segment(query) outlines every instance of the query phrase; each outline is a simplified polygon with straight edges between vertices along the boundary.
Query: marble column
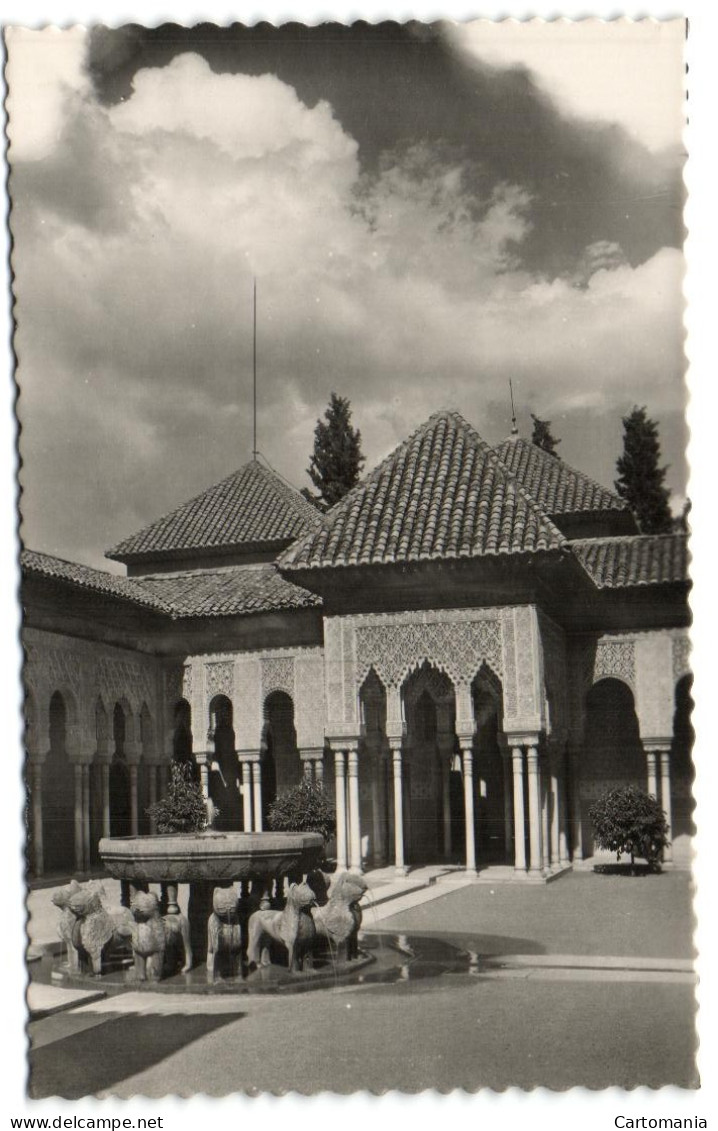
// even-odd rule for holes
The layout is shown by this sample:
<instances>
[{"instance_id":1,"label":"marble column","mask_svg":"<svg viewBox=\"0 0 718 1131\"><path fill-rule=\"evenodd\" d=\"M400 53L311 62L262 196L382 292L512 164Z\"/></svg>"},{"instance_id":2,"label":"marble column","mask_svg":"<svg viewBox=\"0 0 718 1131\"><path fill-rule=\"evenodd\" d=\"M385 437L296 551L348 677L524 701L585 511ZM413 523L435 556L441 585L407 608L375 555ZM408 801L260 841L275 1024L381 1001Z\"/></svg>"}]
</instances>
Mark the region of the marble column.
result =
<instances>
[{"instance_id":1,"label":"marble column","mask_svg":"<svg viewBox=\"0 0 718 1131\"><path fill-rule=\"evenodd\" d=\"M110 764L104 761L101 765L101 785L102 807L102 828L104 837L110 837L111 833L110 783Z\"/></svg>"},{"instance_id":2,"label":"marble column","mask_svg":"<svg viewBox=\"0 0 718 1131\"><path fill-rule=\"evenodd\" d=\"M529 872L534 873L540 873L542 865L540 775L538 750L536 746L528 745L527 752L528 791L529 815L529 841L530 853Z\"/></svg>"},{"instance_id":3,"label":"marble column","mask_svg":"<svg viewBox=\"0 0 718 1131\"><path fill-rule=\"evenodd\" d=\"M551 863L550 854L550 815L549 811L550 801L549 782L544 760L540 756L539 763L540 778L539 785L541 801L541 851L542 871L548 871Z\"/></svg>"},{"instance_id":4,"label":"marble column","mask_svg":"<svg viewBox=\"0 0 718 1131\"><path fill-rule=\"evenodd\" d=\"M560 823L559 802L559 780L557 771L555 767L550 770L549 782L550 786L549 793L550 844L550 859L552 864L558 865L560 857L559 834Z\"/></svg>"},{"instance_id":5,"label":"marble column","mask_svg":"<svg viewBox=\"0 0 718 1131\"><path fill-rule=\"evenodd\" d=\"M559 863L566 867L570 862L569 842L568 831L568 817L566 787L566 781L565 762L558 778L558 790L559 840Z\"/></svg>"},{"instance_id":6,"label":"marble column","mask_svg":"<svg viewBox=\"0 0 718 1131\"><path fill-rule=\"evenodd\" d=\"M475 832L474 815L473 755L472 745L466 744L461 746L462 752L464 799L465 822L466 872L476 874Z\"/></svg>"},{"instance_id":7,"label":"marble column","mask_svg":"<svg viewBox=\"0 0 718 1131\"><path fill-rule=\"evenodd\" d=\"M157 779L160 767L153 764L148 765L149 785L149 803L150 807L154 806L157 801ZM150 834L156 834L157 828L156 816L151 815L149 819L150 823Z\"/></svg>"},{"instance_id":8,"label":"marble column","mask_svg":"<svg viewBox=\"0 0 718 1131\"><path fill-rule=\"evenodd\" d=\"M203 796L206 802L209 797L209 768L208 763L209 755L205 753L198 753L196 758L200 771L200 782Z\"/></svg>"},{"instance_id":9,"label":"marble column","mask_svg":"<svg viewBox=\"0 0 718 1131\"><path fill-rule=\"evenodd\" d=\"M525 817L524 808L524 780L523 749L519 746L513 746L511 754L513 769L513 803L514 825L514 851L515 871L523 874L526 870Z\"/></svg>"},{"instance_id":10,"label":"marble column","mask_svg":"<svg viewBox=\"0 0 718 1131\"><path fill-rule=\"evenodd\" d=\"M84 863L83 854L83 766L79 763L74 763L74 828L75 868L78 872L82 872Z\"/></svg>"},{"instance_id":11,"label":"marble column","mask_svg":"<svg viewBox=\"0 0 718 1131\"><path fill-rule=\"evenodd\" d=\"M262 795L261 774L261 761L254 761L252 765L253 791L254 827L254 831L259 832L263 831Z\"/></svg>"},{"instance_id":12,"label":"marble column","mask_svg":"<svg viewBox=\"0 0 718 1131\"><path fill-rule=\"evenodd\" d=\"M130 791L130 813L131 835L138 836L138 767L134 764L129 764Z\"/></svg>"},{"instance_id":13,"label":"marble column","mask_svg":"<svg viewBox=\"0 0 718 1131\"><path fill-rule=\"evenodd\" d=\"M376 755L371 761L371 789L372 811L372 861L375 866L379 866L383 861L383 815L380 794L380 779L382 768L380 755Z\"/></svg>"},{"instance_id":14,"label":"marble column","mask_svg":"<svg viewBox=\"0 0 718 1131\"><path fill-rule=\"evenodd\" d=\"M509 749L503 749L502 756L504 807L504 826L505 858L507 865L511 861L513 845L512 810L512 793L513 789L512 774L512 764L511 755Z\"/></svg>"},{"instance_id":15,"label":"marble column","mask_svg":"<svg viewBox=\"0 0 718 1131\"><path fill-rule=\"evenodd\" d=\"M247 832L252 831L252 792L251 769L251 763L242 759L241 764L243 817L243 831Z\"/></svg>"},{"instance_id":16,"label":"marble column","mask_svg":"<svg viewBox=\"0 0 718 1131\"><path fill-rule=\"evenodd\" d=\"M571 811L573 828L572 849L572 858L575 863L584 859L583 848L580 785L580 755L578 750L572 750L570 762L571 772Z\"/></svg>"},{"instance_id":17,"label":"marble column","mask_svg":"<svg viewBox=\"0 0 718 1131\"><path fill-rule=\"evenodd\" d=\"M91 859L90 808L90 764L83 764L83 850L84 870L89 871L91 864Z\"/></svg>"},{"instance_id":18,"label":"marble column","mask_svg":"<svg viewBox=\"0 0 718 1131\"><path fill-rule=\"evenodd\" d=\"M312 774L313 760L309 759L302 759L303 776L310 781L312 780Z\"/></svg>"},{"instance_id":19,"label":"marble column","mask_svg":"<svg viewBox=\"0 0 718 1131\"><path fill-rule=\"evenodd\" d=\"M452 847L452 836L450 790L451 758L450 753L442 751L441 756L442 806L443 849L446 860L451 859Z\"/></svg>"},{"instance_id":20,"label":"marble column","mask_svg":"<svg viewBox=\"0 0 718 1131\"><path fill-rule=\"evenodd\" d=\"M350 866L353 871L362 871L362 853L360 819L358 768L358 752L355 748L347 750L348 792L349 822L350 828Z\"/></svg>"},{"instance_id":21,"label":"marble column","mask_svg":"<svg viewBox=\"0 0 718 1131\"><path fill-rule=\"evenodd\" d=\"M346 785L346 776L345 755L344 751L334 750L335 779L335 801L337 828L336 838L337 842L337 869L346 870L348 864L347 843Z\"/></svg>"},{"instance_id":22,"label":"marble column","mask_svg":"<svg viewBox=\"0 0 718 1131\"><path fill-rule=\"evenodd\" d=\"M43 826L42 813L42 764L38 762L32 764L30 769L33 830L33 865L36 878L41 878L44 872Z\"/></svg>"},{"instance_id":23,"label":"marble column","mask_svg":"<svg viewBox=\"0 0 718 1131\"><path fill-rule=\"evenodd\" d=\"M670 749L661 749L660 754L661 786L661 804L665 814L668 827L667 834L670 843L672 836L672 810L670 768ZM671 843L666 846L663 857L665 862L671 862L673 857Z\"/></svg>"},{"instance_id":24,"label":"marble column","mask_svg":"<svg viewBox=\"0 0 718 1131\"><path fill-rule=\"evenodd\" d=\"M323 785L323 768L324 770L323 758L320 757L314 760L313 764L314 766L314 774L315 780L318 785Z\"/></svg>"},{"instance_id":25,"label":"marble column","mask_svg":"<svg viewBox=\"0 0 718 1131\"><path fill-rule=\"evenodd\" d=\"M395 868L398 875L405 875L407 870L405 865L404 850L403 792L402 757L401 742L391 746L392 753L394 798L394 842Z\"/></svg>"},{"instance_id":26,"label":"marble column","mask_svg":"<svg viewBox=\"0 0 718 1131\"><path fill-rule=\"evenodd\" d=\"M659 794L657 770L657 762L660 757L655 750L649 749L645 751L647 766L647 792L658 800Z\"/></svg>"}]
</instances>

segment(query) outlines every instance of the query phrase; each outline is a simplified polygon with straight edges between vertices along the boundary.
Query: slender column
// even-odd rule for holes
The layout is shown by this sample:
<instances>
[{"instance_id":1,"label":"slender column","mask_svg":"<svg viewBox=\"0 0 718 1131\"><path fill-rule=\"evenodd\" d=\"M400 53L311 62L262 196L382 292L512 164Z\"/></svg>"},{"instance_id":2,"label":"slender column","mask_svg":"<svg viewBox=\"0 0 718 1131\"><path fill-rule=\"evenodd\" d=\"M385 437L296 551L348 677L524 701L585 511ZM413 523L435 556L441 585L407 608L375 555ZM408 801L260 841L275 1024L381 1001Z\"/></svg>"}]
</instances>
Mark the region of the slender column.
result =
<instances>
[{"instance_id":1,"label":"slender column","mask_svg":"<svg viewBox=\"0 0 718 1131\"><path fill-rule=\"evenodd\" d=\"M209 779L208 754L197 754L197 760L200 770L200 782L203 796L206 802L209 797Z\"/></svg>"},{"instance_id":2,"label":"slender column","mask_svg":"<svg viewBox=\"0 0 718 1131\"><path fill-rule=\"evenodd\" d=\"M85 870L89 870L91 865L90 840L91 842L90 829L90 764L83 764L83 857Z\"/></svg>"},{"instance_id":3,"label":"slender column","mask_svg":"<svg viewBox=\"0 0 718 1131\"><path fill-rule=\"evenodd\" d=\"M558 807L559 829L559 863L564 866L570 864L569 841L567 831L567 806L565 764L558 776Z\"/></svg>"},{"instance_id":4,"label":"slender column","mask_svg":"<svg viewBox=\"0 0 718 1131\"><path fill-rule=\"evenodd\" d=\"M253 791L254 825L254 831L260 832L263 831L262 797L261 778L261 761L254 761L252 765Z\"/></svg>"},{"instance_id":5,"label":"slender column","mask_svg":"<svg viewBox=\"0 0 718 1131\"><path fill-rule=\"evenodd\" d=\"M75 762L74 769L74 780L75 784L74 805L75 862L76 871L83 872L83 768L81 764Z\"/></svg>"},{"instance_id":6,"label":"slender column","mask_svg":"<svg viewBox=\"0 0 718 1131\"><path fill-rule=\"evenodd\" d=\"M312 780L312 774L313 760L309 759L303 759L303 773L304 777L308 780Z\"/></svg>"},{"instance_id":7,"label":"slender column","mask_svg":"<svg viewBox=\"0 0 718 1131\"><path fill-rule=\"evenodd\" d=\"M252 830L252 794L251 771L251 763L242 760L241 764L242 786L243 820L243 831L248 832Z\"/></svg>"},{"instance_id":8,"label":"slender column","mask_svg":"<svg viewBox=\"0 0 718 1131\"><path fill-rule=\"evenodd\" d=\"M318 785L323 785L323 758L318 758L314 760L314 772L315 780Z\"/></svg>"},{"instance_id":9,"label":"slender column","mask_svg":"<svg viewBox=\"0 0 718 1131\"><path fill-rule=\"evenodd\" d=\"M346 772L344 751L335 750L334 754L335 774L335 802L337 826L337 866L339 870L346 870L348 862L347 849L346 793Z\"/></svg>"},{"instance_id":10,"label":"slender column","mask_svg":"<svg viewBox=\"0 0 718 1131\"><path fill-rule=\"evenodd\" d=\"M530 872L540 872L542 864L540 787L539 759L537 747L530 745L527 749L527 757L529 816Z\"/></svg>"},{"instance_id":11,"label":"slender column","mask_svg":"<svg viewBox=\"0 0 718 1131\"><path fill-rule=\"evenodd\" d=\"M583 850L580 787L580 759L578 751L574 750L571 755L571 805L573 824L573 862L582 861L584 857Z\"/></svg>"},{"instance_id":12,"label":"slender column","mask_svg":"<svg viewBox=\"0 0 718 1131\"><path fill-rule=\"evenodd\" d=\"M658 800L659 796L658 781L657 770L657 755L655 750L646 750L647 772L647 792Z\"/></svg>"},{"instance_id":13,"label":"slender column","mask_svg":"<svg viewBox=\"0 0 718 1131\"><path fill-rule=\"evenodd\" d=\"M550 836L550 797L548 776L545 771L543 759L539 758L541 809L541 850L542 870L548 871L551 863L550 852L551 845Z\"/></svg>"},{"instance_id":14,"label":"slender column","mask_svg":"<svg viewBox=\"0 0 718 1131\"><path fill-rule=\"evenodd\" d=\"M514 849L515 871L524 873L526 869L525 822L524 805L524 784L523 751L520 746L514 746L512 750L513 778L514 841Z\"/></svg>"},{"instance_id":15,"label":"slender column","mask_svg":"<svg viewBox=\"0 0 718 1131\"><path fill-rule=\"evenodd\" d=\"M398 874L405 875L406 871L404 855L403 797L402 764L402 755L401 744L398 743L392 747L393 778L394 790L394 829L395 869Z\"/></svg>"},{"instance_id":16,"label":"slender column","mask_svg":"<svg viewBox=\"0 0 718 1131\"><path fill-rule=\"evenodd\" d=\"M503 749L502 754L504 809L504 834L506 863L510 863L512 852L512 839L513 835L512 822L512 773L511 756L508 749Z\"/></svg>"},{"instance_id":17,"label":"slender column","mask_svg":"<svg viewBox=\"0 0 718 1131\"><path fill-rule=\"evenodd\" d=\"M382 814L380 804L380 785L379 781L381 769L381 762L378 756L373 759L371 767L372 827L373 844L372 849L372 861L376 866L381 862L382 854Z\"/></svg>"},{"instance_id":18,"label":"slender column","mask_svg":"<svg viewBox=\"0 0 718 1131\"><path fill-rule=\"evenodd\" d=\"M549 795L550 807L549 817L550 821L550 859L552 864L558 864L560 856L559 839L559 783L557 771L552 769L549 780L550 786L550 791Z\"/></svg>"},{"instance_id":19,"label":"slender column","mask_svg":"<svg viewBox=\"0 0 718 1131\"><path fill-rule=\"evenodd\" d=\"M665 813L668 827L668 838L670 843L672 836L672 809L671 792L670 769L670 751L664 748L660 753L661 781L661 799L662 807ZM672 851L672 846L669 842L664 852L664 861L668 862L672 861L673 856Z\"/></svg>"},{"instance_id":20,"label":"slender column","mask_svg":"<svg viewBox=\"0 0 718 1131\"><path fill-rule=\"evenodd\" d=\"M102 804L102 828L104 837L110 837L111 833L110 804L110 767L109 763L103 762L101 765L101 782Z\"/></svg>"},{"instance_id":21,"label":"slender column","mask_svg":"<svg viewBox=\"0 0 718 1131\"><path fill-rule=\"evenodd\" d=\"M33 864L36 878L42 877L44 872L43 830L42 811L42 763L33 763L31 768L32 811L33 823Z\"/></svg>"},{"instance_id":22,"label":"slender column","mask_svg":"<svg viewBox=\"0 0 718 1131\"><path fill-rule=\"evenodd\" d=\"M452 836L450 791L451 755L442 751L441 758L442 793L443 850L445 858L450 859L452 851Z\"/></svg>"},{"instance_id":23,"label":"slender column","mask_svg":"<svg viewBox=\"0 0 718 1131\"><path fill-rule=\"evenodd\" d=\"M138 769L136 764L129 764L130 790L130 813L131 833L132 837L138 835Z\"/></svg>"},{"instance_id":24,"label":"slender column","mask_svg":"<svg viewBox=\"0 0 718 1131\"><path fill-rule=\"evenodd\" d=\"M473 754L471 745L462 746L465 822L466 848L466 873L476 873L476 868L474 812L473 779Z\"/></svg>"},{"instance_id":25,"label":"slender column","mask_svg":"<svg viewBox=\"0 0 718 1131\"><path fill-rule=\"evenodd\" d=\"M356 871L361 871L362 867L361 850L361 837L359 799L358 768L358 751L350 748L347 752L349 816L350 830L350 867Z\"/></svg>"},{"instance_id":26,"label":"slender column","mask_svg":"<svg viewBox=\"0 0 718 1131\"><path fill-rule=\"evenodd\" d=\"M149 784L149 801L150 807L155 806L157 799L157 778L159 770L159 766L151 764L148 766ZM155 835L157 830L156 818L150 815L150 834Z\"/></svg>"}]
</instances>

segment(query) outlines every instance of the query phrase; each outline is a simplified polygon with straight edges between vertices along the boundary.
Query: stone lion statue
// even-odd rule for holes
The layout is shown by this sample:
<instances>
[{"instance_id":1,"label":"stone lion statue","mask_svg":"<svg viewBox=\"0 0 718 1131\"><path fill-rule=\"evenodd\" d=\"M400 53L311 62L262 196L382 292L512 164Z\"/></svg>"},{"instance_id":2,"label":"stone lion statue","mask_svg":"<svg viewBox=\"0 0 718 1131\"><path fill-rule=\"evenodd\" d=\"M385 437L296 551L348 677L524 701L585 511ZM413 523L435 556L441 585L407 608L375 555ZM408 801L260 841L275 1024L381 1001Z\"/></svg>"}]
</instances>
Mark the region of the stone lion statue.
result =
<instances>
[{"instance_id":1,"label":"stone lion statue","mask_svg":"<svg viewBox=\"0 0 718 1131\"><path fill-rule=\"evenodd\" d=\"M292 883L289 888L286 905L282 911L264 910L255 911L250 917L248 927L248 961L250 965L269 965L270 961L267 943L272 940L281 944L287 951L289 972L293 973L302 968L304 955L311 947L316 936L316 929L314 921L308 912L310 907L316 903L315 893L309 885Z\"/></svg>"},{"instance_id":2,"label":"stone lion statue","mask_svg":"<svg viewBox=\"0 0 718 1131\"><path fill-rule=\"evenodd\" d=\"M99 891L91 890L78 885L78 889L68 896L67 907L74 920L71 931L71 943L77 955L77 969L81 969L85 955L89 958L93 974L98 977L102 971L102 960L103 952L116 937L116 924L107 910L103 907Z\"/></svg>"},{"instance_id":3,"label":"stone lion statue","mask_svg":"<svg viewBox=\"0 0 718 1131\"><path fill-rule=\"evenodd\" d=\"M130 931L136 973L139 981L159 981L163 974L167 949L182 942L184 957L183 974L191 969L192 959L188 919L182 914L161 916L158 896L154 892L138 891L132 896L131 907L133 921Z\"/></svg>"},{"instance_id":4,"label":"stone lion statue","mask_svg":"<svg viewBox=\"0 0 718 1131\"><path fill-rule=\"evenodd\" d=\"M52 895L52 902L61 912L57 927L59 936L67 950L69 970L73 973L79 973L80 966L79 959L79 953L73 943L72 936L73 928L77 920L69 906L71 897L80 891L81 886L74 878L69 884L55 890Z\"/></svg>"},{"instance_id":5,"label":"stone lion statue","mask_svg":"<svg viewBox=\"0 0 718 1131\"><path fill-rule=\"evenodd\" d=\"M226 888L216 887L213 893L213 910L208 920L207 959L207 969L211 979L215 978L217 958L221 952L226 952L229 956L232 975L241 974L242 938L238 907L238 896L234 887Z\"/></svg>"},{"instance_id":6,"label":"stone lion statue","mask_svg":"<svg viewBox=\"0 0 718 1131\"><path fill-rule=\"evenodd\" d=\"M346 944L346 958L350 960L358 957L358 934L362 920L362 911L359 902L368 889L368 883L361 874L350 872L342 872L334 879L329 889L329 898L325 905L312 907L311 912L318 936L326 938L337 951L342 944Z\"/></svg>"}]
</instances>

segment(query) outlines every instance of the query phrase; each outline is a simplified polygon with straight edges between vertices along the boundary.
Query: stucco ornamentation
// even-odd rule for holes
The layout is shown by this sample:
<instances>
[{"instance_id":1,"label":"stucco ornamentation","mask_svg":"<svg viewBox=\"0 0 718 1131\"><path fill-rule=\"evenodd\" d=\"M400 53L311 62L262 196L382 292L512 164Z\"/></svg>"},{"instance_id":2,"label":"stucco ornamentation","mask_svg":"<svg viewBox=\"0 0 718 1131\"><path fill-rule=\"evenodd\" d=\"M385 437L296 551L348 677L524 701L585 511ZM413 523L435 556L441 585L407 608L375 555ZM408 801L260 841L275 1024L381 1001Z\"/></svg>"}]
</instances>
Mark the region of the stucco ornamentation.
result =
<instances>
[{"instance_id":1,"label":"stucco ornamentation","mask_svg":"<svg viewBox=\"0 0 718 1131\"><path fill-rule=\"evenodd\" d=\"M443 671L455 685L470 683L484 662L500 677L503 671L500 624L497 618L492 619L453 621L428 621L418 620L414 623L359 625L356 630L357 655L356 670L357 681L360 686L372 668L386 687L398 687L411 672L427 662Z\"/></svg>"},{"instance_id":2,"label":"stucco ornamentation","mask_svg":"<svg viewBox=\"0 0 718 1131\"><path fill-rule=\"evenodd\" d=\"M598 644L593 665L593 682L609 677L613 677L621 679L634 689L636 676L635 653L635 648L633 640L601 640Z\"/></svg>"},{"instance_id":3,"label":"stucco ornamentation","mask_svg":"<svg viewBox=\"0 0 718 1131\"><path fill-rule=\"evenodd\" d=\"M223 695L231 700L233 696L233 685L234 665L232 661L217 661L205 664L205 683L207 700L211 701L217 695Z\"/></svg>"},{"instance_id":4,"label":"stucco ornamentation","mask_svg":"<svg viewBox=\"0 0 718 1131\"><path fill-rule=\"evenodd\" d=\"M262 673L262 696L264 700L271 693L275 691L283 691L294 699L295 694L294 671L294 659L290 656L273 656L269 657L262 657L261 665Z\"/></svg>"},{"instance_id":5,"label":"stucco ornamentation","mask_svg":"<svg viewBox=\"0 0 718 1131\"><path fill-rule=\"evenodd\" d=\"M686 635L674 636L672 642L672 655L673 675L675 680L677 681L691 672L690 661L691 646L689 637Z\"/></svg>"}]
</instances>

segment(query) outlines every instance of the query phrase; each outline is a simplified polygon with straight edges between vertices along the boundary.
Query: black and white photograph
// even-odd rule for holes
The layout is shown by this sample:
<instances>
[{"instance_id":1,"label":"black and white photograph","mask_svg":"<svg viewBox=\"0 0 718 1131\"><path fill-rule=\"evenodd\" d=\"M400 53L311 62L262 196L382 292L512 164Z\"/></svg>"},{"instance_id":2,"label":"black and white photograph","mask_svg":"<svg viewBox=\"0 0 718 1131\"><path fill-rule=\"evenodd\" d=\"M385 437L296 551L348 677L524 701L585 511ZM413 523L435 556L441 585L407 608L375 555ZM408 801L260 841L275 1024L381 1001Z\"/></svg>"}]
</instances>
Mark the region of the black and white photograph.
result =
<instances>
[{"instance_id":1,"label":"black and white photograph","mask_svg":"<svg viewBox=\"0 0 718 1131\"><path fill-rule=\"evenodd\" d=\"M278 1095L672 1088L701 1128L694 882L696 819L691 588L692 525L684 284L687 19L664 19L177 22L4 26L22 660L15 677L22 706L23 897L26 901L27 1099L80 1101Z\"/></svg>"}]
</instances>

